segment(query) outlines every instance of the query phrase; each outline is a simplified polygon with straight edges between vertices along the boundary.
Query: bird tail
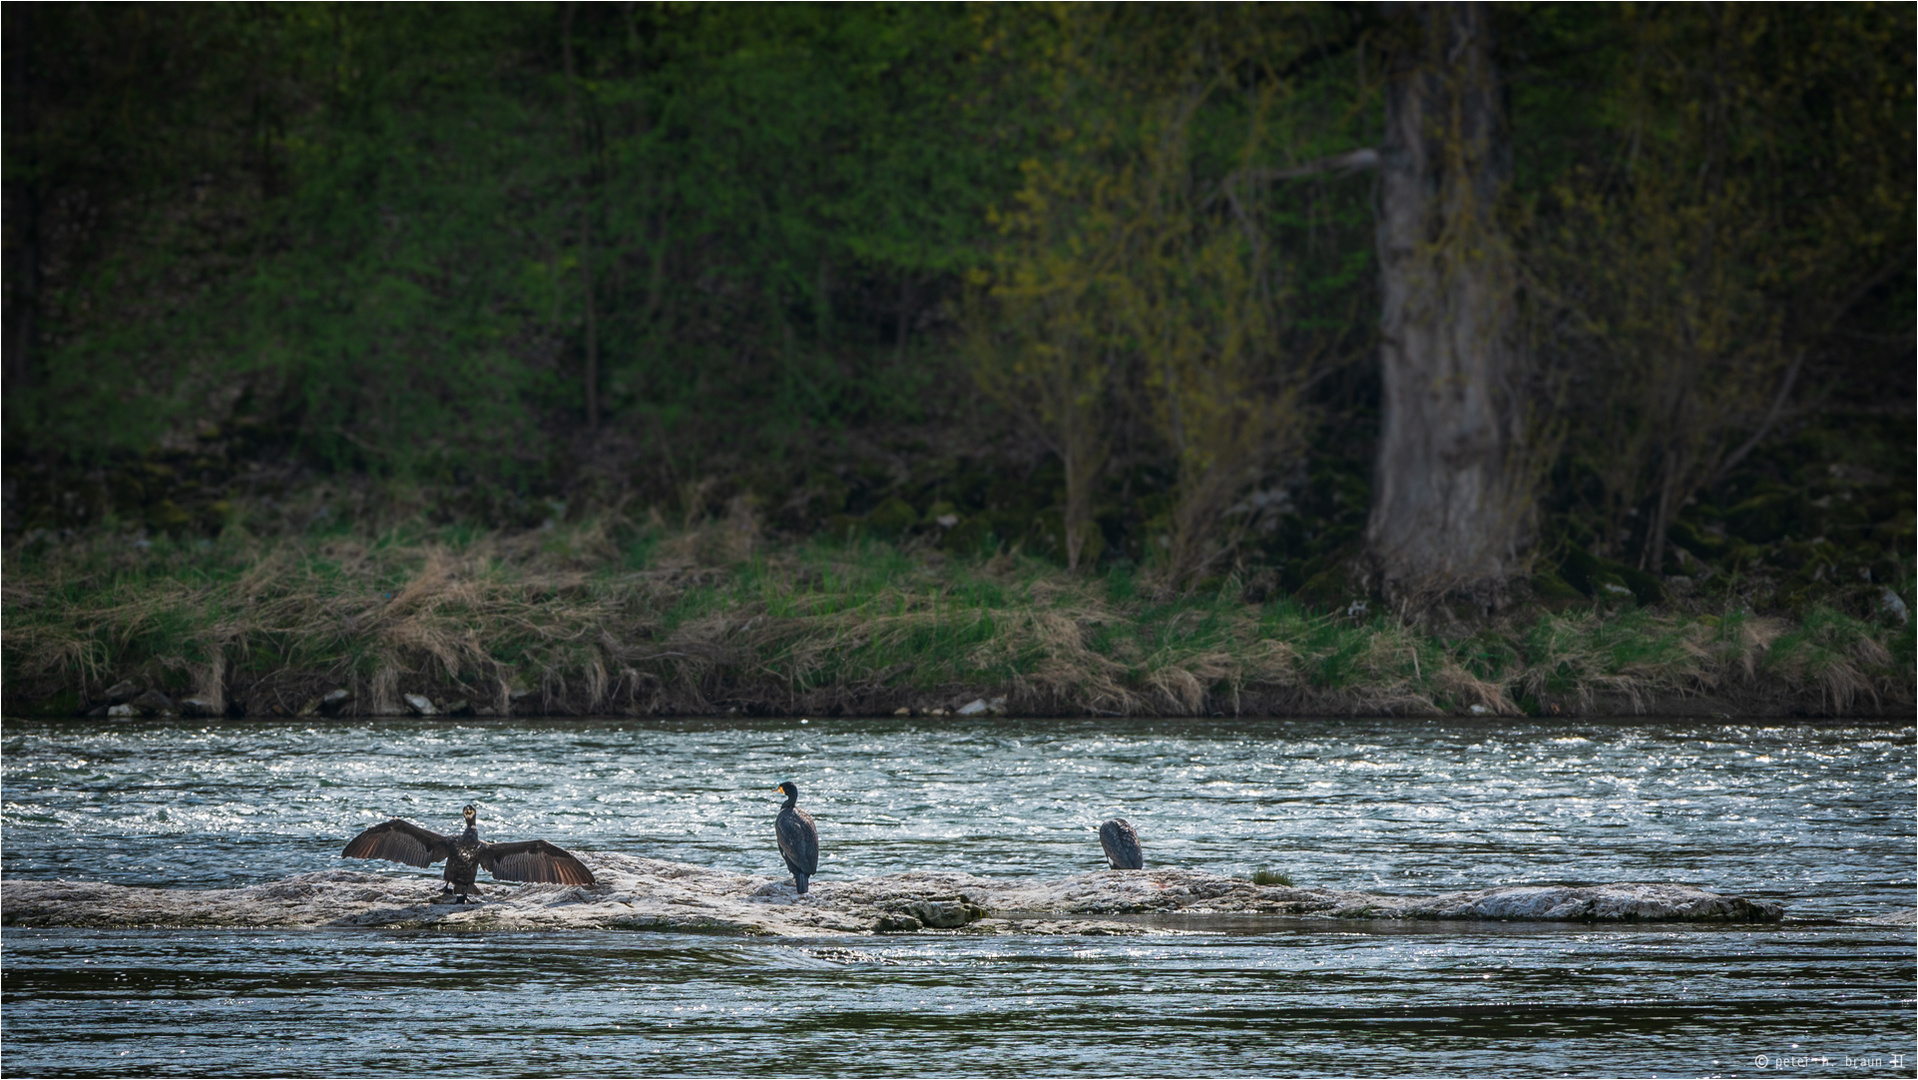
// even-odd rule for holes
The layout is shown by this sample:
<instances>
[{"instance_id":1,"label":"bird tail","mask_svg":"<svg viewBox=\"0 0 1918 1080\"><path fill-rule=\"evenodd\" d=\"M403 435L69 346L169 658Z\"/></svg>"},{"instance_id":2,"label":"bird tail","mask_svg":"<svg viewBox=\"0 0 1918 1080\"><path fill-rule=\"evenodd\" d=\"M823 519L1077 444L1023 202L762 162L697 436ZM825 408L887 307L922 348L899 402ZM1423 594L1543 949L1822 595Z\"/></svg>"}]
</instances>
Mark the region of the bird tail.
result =
<instances>
[{"instance_id":1,"label":"bird tail","mask_svg":"<svg viewBox=\"0 0 1918 1080\"><path fill-rule=\"evenodd\" d=\"M794 878L798 895L805 895L808 891L808 884L810 875L802 872L794 871Z\"/></svg>"}]
</instances>

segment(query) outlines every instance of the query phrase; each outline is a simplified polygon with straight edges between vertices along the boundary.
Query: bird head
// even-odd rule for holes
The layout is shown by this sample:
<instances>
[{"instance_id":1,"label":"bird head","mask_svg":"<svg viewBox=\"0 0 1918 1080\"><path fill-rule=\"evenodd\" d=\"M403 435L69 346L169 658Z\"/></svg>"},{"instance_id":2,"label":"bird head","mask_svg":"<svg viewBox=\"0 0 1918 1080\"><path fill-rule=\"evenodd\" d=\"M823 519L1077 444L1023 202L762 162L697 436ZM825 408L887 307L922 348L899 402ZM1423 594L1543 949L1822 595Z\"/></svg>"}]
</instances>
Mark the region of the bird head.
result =
<instances>
[{"instance_id":1,"label":"bird head","mask_svg":"<svg viewBox=\"0 0 1918 1080\"><path fill-rule=\"evenodd\" d=\"M795 783L790 781L786 781L779 784L776 790L780 793L788 797L796 800L798 796L798 789Z\"/></svg>"},{"instance_id":2,"label":"bird head","mask_svg":"<svg viewBox=\"0 0 1918 1080\"><path fill-rule=\"evenodd\" d=\"M467 804L462 811L463 819L469 824L474 822L477 815L477 811L475 806L471 804Z\"/></svg>"}]
</instances>

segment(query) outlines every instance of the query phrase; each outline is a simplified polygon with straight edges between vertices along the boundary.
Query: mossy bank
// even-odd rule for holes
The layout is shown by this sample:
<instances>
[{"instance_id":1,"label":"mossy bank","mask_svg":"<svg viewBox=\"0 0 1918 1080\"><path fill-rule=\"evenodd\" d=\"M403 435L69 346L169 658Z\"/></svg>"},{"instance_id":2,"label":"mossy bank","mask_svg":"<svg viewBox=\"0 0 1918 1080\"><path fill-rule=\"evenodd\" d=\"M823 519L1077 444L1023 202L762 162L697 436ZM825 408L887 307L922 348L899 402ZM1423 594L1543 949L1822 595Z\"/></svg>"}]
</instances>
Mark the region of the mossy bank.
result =
<instances>
[{"instance_id":1,"label":"mossy bank","mask_svg":"<svg viewBox=\"0 0 1918 1080\"><path fill-rule=\"evenodd\" d=\"M682 530L604 519L507 534L446 527L259 540L231 530L215 541L131 541L123 537L7 549L4 588L5 709L12 715L397 715L427 711L467 714L879 715L1001 711L1024 715L1843 715L1909 713L1915 697L1909 582L1867 612L1814 605L1795 615L1636 602L1607 594L1549 599L1476 620L1442 611L1409 621L1357 596L1326 610L1283 597L1254 602L1234 577L1215 588L1180 595L1126 565L1079 577L1013 552L972 558L876 541L767 544L747 517Z\"/></svg>"}]
</instances>

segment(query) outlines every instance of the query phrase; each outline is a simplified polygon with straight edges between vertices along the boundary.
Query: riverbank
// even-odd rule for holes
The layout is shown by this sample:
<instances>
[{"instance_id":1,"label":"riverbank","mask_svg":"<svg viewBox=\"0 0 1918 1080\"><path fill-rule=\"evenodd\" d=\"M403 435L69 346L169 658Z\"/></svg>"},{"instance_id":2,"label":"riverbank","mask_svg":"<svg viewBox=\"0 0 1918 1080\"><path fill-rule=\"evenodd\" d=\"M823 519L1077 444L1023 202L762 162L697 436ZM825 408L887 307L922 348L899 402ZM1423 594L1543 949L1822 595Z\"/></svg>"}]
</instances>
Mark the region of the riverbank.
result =
<instances>
[{"instance_id":1,"label":"riverbank","mask_svg":"<svg viewBox=\"0 0 1918 1080\"><path fill-rule=\"evenodd\" d=\"M423 528L381 534L139 541L114 536L6 551L4 590L5 708L12 714L273 716L406 714L871 715L1003 712L1025 715L1908 715L1914 700L1913 630L1895 604L1867 619L1829 606L1778 614L1593 602L1516 608L1489 620L1401 619L1360 595L1322 611L1282 598L1253 602L1237 579L1189 596L1163 592L1148 573L1121 566L1089 578L1013 552L978 558L872 540L769 545L749 521L725 520L682 531L588 522L513 533Z\"/></svg>"}]
</instances>

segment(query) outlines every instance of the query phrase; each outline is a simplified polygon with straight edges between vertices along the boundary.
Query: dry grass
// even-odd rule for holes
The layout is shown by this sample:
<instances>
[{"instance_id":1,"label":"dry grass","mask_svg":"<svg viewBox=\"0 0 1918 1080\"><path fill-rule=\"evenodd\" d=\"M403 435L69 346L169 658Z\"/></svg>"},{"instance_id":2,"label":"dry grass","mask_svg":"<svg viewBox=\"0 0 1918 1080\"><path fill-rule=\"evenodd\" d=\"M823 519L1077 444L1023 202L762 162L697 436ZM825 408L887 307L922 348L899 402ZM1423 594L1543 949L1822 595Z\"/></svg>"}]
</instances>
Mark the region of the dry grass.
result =
<instances>
[{"instance_id":1,"label":"dry grass","mask_svg":"<svg viewBox=\"0 0 1918 1080\"><path fill-rule=\"evenodd\" d=\"M143 551L113 538L61 550L6 552L4 650L9 708L76 690L82 699L128 677L263 714L290 710L320 684L352 686L359 711L400 712L403 693L464 699L483 713L893 712L1004 694L1020 713L1156 715L1354 713L1409 715L1640 712L1692 697L1770 697L1827 714L1912 701L1911 631L1818 611L1798 625L1746 615L1690 617L1642 611L1531 616L1460 638L1439 636L1380 616L1367 621L1310 612L1286 602L1252 607L1233 597L1138 596L1123 572L1088 580L1029 559L947 560L872 543L769 548L743 502L722 519L686 529L603 521L512 535L433 530L262 542L231 535L210 546L157 544Z\"/></svg>"}]
</instances>

